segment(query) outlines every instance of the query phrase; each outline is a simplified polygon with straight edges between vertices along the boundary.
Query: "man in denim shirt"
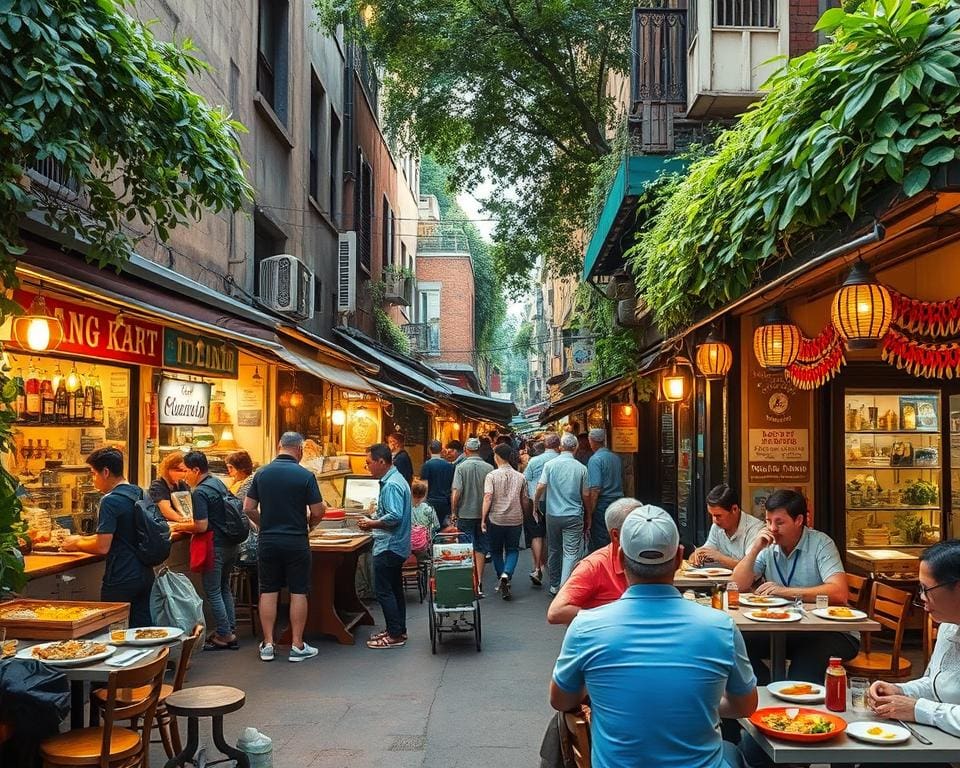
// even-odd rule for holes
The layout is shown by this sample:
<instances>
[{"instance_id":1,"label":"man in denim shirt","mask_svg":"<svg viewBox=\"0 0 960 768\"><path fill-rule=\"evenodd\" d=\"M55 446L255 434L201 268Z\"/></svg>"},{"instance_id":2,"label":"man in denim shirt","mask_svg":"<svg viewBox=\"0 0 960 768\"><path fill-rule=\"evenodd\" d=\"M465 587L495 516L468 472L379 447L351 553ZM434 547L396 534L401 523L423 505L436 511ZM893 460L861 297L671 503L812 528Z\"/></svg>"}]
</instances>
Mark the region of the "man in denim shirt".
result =
<instances>
[{"instance_id":1,"label":"man in denim shirt","mask_svg":"<svg viewBox=\"0 0 960 768\"><path fill-rule=\"evenodd\" d=\"M410 486L393 465L390 448L383 444L376 444L367 449L366 465L372 476L379 480L378 508L374 518L365 517L358 521L358 529L372 531L374 538L373 550L375 593L384 615L386 630L371 637L367 643L368 647L378 649L402 647L406 641L406 610L402 579L402 566L411 553L411 529L412 499Z\"/></svg>"}]
</instances>

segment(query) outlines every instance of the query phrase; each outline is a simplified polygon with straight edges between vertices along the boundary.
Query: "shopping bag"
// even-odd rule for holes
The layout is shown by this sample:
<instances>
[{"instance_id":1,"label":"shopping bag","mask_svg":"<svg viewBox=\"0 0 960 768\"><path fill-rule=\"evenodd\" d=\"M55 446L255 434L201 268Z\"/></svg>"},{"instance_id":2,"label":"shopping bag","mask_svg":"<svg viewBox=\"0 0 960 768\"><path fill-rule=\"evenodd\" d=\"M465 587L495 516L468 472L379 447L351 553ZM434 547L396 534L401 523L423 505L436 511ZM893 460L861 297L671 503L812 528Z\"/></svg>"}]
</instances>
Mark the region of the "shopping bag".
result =
<instances>
[{"instance_id":1,"label":"shopping bag","mask_svg":"<svg viewBox=\"0 0 960 768\"><path fill-rule=\"evenodd\" d=\"M202 573L210 571L213 567L214 563L214 553L213 530L209 529L201 533L193 533L190 542L190 568L193 573Z\"/></svg>"},{"instance_id":2,"label":"shopping bag","mask_svg":"<svg viewBox=\"0 0 960 768\"><path fill-rule=\"evenodd\" d=\"M202 601L190 580L185 574L172 571L164 567L157 574L151 593L151 608L154 619L158 625L181 628L186 634L192 633L196 624L204 624L203 605Z\"/></svg>"}]
</instances>

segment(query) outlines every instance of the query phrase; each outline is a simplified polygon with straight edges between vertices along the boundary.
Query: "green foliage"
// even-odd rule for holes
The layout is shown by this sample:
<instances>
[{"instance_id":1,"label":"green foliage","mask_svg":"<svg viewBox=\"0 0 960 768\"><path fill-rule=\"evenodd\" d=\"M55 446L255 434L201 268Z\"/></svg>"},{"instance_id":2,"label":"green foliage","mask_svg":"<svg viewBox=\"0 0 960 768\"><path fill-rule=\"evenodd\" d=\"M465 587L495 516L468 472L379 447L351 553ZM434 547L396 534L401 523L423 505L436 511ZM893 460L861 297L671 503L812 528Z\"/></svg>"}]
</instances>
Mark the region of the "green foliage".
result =
<instances>
[{"instance_id":1,"label":"green foliage","mask_svg":"<svg viewBox=\"0 0 960 768\"><path fill-rule=\"evenodd\" d=\"M386 346L401 354L409 356L411 352L409 340L403 331L377 303L373 309L374 321L378 340Z\"/></svg>"},{"instance_id":2,"label":"green foliage","mask_svg":"<svg viewBox=\"0 0 960 768\"><path fill-rule=\"evenodd\" d=\"M832 41L791 61L768 81L769 94L743 117L736 127L721 134L711 154L693 163L684 179L673 186L650 227L641 233L628 256L640 293L653 310L659 327L672 331L688 322L696 308L715 307L745 292L756 280L761 266L811 240L815 229L853 218L864 196L892 182L901 185L908 198L927 188L935 168L956 158L960 88L955 72L960 64L960 7L943 0L864 0L856 10L829 9L817 27L834 35Z\"/></svg>"},{"instance_id":3,"label":"green foliage","mask_svg":"<svg viewBox=\"0 0 960 768\"><path fill-rule=\"evenodd\" d=\"M523 400L522 394L526 391L529 378L529 364L528 353L531 347L532 324L528 321L519 322L515 317L507 316L498 327L493 338L493 345L489 350L489 357L492 363L500 369L502 390L513 394L515 400Z\"/></svg>"},{"instance_id":4,"label":"green foliage","mask_svg":"<svg viewBox=\"0 0 960 768\"><path fill-rule=\"evenodd\" d=\"M582 283L576 289L574 315L580 322L579 328L594 337L594 359L587 377L588 381L596 382L627 373L635 368L639 349L636 335L632 329L620 328L615 325L616 303L599 294L594 288Z\"/></svg>"},{"instance_id":5,"label":"green foliage","mask_svg":"<svg viewBox=\"0 0 960 768\"><path fill-rule=\"evenodd\" d=\"M582 256L572 234L588 221L589 207L585 192L593 186L593 162L610 152L606 129L615 122L615 104L606 91L609 73L629 71L631 11L635 4L626 0L470 0L314 0L328 30L345 17L370 19L355 31L387 72L385 105L388 126L416 147L450 167L453 188L472 188L485 178L495 179L497 190L483 203L498 220L494 258L504 288L515 295L527 290L530 270L542 255L557 273L575 274Z\"/></svg>"},{"instance_id":6,"label":"green foliage","mask_svg":"<svg viewBox=\"0 0 960 768\"><path fill-rule=\"evenodd\" d=\"M87 246L87 258L103 266L122 262L136 243L123 225L131 221L163 241L174 226L199 218L202 209L239 208L252 194L244 176L237 133L242 127L187 87L186 79L205 69L188 40L178 45L157 41L148 29L125 13L123 0L0 0L0 181L0 283L6 290L16 286L16 257L25 251L18 227L25 213L40 212L48 223ZM14 478L0 468L0 589L16 589L22 585L22 561L12 552L20 525ZM24 171L31 165L53 159L80 190L76 200L33 192ZM10 380L0 372L0 451L9 449L11 439ZM0 322L19 308L8 298L0 297Z\"/></svg>"}]
</instances>

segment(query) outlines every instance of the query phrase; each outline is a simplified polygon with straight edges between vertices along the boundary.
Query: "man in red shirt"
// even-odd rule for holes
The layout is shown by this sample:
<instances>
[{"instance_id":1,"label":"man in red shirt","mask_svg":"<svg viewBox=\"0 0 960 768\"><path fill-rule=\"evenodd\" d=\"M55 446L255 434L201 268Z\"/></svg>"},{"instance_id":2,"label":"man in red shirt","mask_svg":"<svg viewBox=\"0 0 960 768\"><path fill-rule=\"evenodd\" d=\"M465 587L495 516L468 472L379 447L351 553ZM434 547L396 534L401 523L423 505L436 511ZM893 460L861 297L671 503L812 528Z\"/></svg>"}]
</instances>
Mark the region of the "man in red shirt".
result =
<instances>
[{"instance_id":1,"label":"man in red shirt","mask_svg":"<svg viewBox=\"0 0 960 768\"><path fill-rule=\"evenodd\" d=\"M625 497L612 502L607 508L604 519L611 538L611 543L597 550L581 561L561 588L548 609L547 619L550 624L569 625L580 610L601 606L619 599L628 586L620 558L620 530L624 521L633 510L644 505L638 499Z\"/></svg>"}]
</instances>

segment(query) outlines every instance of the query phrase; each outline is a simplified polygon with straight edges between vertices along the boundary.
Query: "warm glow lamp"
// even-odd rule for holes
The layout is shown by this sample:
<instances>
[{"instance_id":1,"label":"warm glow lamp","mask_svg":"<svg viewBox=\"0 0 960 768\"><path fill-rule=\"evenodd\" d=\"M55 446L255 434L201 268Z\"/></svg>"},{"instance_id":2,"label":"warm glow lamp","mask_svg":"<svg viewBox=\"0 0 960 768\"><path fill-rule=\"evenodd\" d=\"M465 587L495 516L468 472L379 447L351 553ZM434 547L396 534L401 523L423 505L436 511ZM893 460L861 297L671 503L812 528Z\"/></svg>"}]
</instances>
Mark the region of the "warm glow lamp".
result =
<instances>
[{"instance_id":1,"label":"warm glow lamp","mask_svg":"<svg viewBox=\"0 0 960 768\"><path fill-rule=\"evenodd\" d=\"M63 328L59 319L50 313L42 296L39 292L24 315L18 316L13 320L13 337L19 346L34 351L54 350L59 347L63 339Z\"/></svg>"},{"instance_id":2,"label":"warm glow lamp","mask_svg":"<svg viewBox=\"0 0 960 768\"><path fill-rule=\"evenodd\" d=\"M629 404L623 406L622 412L624 416L629 417L633 415L633 406Z\"/></svg>"},{"instance_id":3,"label":"warm glow lamp","mask_svg":"<svg viewBox=\"0 0 960 768\"><path fill-rule=\"evenodd\" d=\"M783 371L796 360L800 350L801 336L799 328L790 322L781 306L776 304L763 317L760 324L754 332L754 352L757 360L761 367L774 372Z\"/></svg>"},{"instance_id":4,"label":"warm glow lamp","mask_svg":"<svg viewBox=\"0 0 960 768\"><path fill-rule=\"evenodd\" d=\"M696 358L697 367L701 374L709 380L723 379L732 367L733 355L731 347L717 338L711 330L704 343L697 347Z\"/></svg>"},{"instance_id":5,"label":"warm glow lamp","mask_svg":"<svg viewBox=\"0 0 960 768\"><path fill-rule=\"evenodd\" d=\"M81 381L75 363L74 363L65 381L65 387L68 392L74 393L81 387Z\"/></svg>"},{"instance_id":6,"label":"warm glow lamp","mask_svg":"<svg viewBox=\"0 0 960 768\"><path fill-rule=\"evenodd\" d=\"M289 394L289 403L290 407L295 408L299 408L303 405L304 399L303 394L299 390L295 389Z\"/></svg>"},{"instance_id":7,"label":"warm glow lamp","mask_svg":"<svg viewBox=\"0 0 960 768\"><path fill-rule=\"evenodd\" d=\"M878 341L882 339L888 331L892 317L892 299L888 289L876 281L866 264L858 261L841 287L834 296L831 308L831 316L835 329L844 340L849 349L868 349L876 347Z\"/></svg>"},{"instance_id":8,"label":"warm glow lamp","mask_svg":"<svg viewBox=\"0 0 960 768\"><path fill-rule=\"evenodd\" d=\"M685 384L684 377L678 368L675 360L671 368L670 372L665 374L662 379L662 391L664 399L669 402L678 402L684 399L685 393Z\"/></svg>"},{"instance_id":9,"label":"warm glow lamp","mask_svg":"<svg viewBox=\"0 0 960 768\"><path fill-rule=\"evenodd\" d=\"M340 408L335 408L332 412L331 416L332 422L335 426L344 426L346 419L346 414L344 410Z\"/></svg>"}]
</instances>

